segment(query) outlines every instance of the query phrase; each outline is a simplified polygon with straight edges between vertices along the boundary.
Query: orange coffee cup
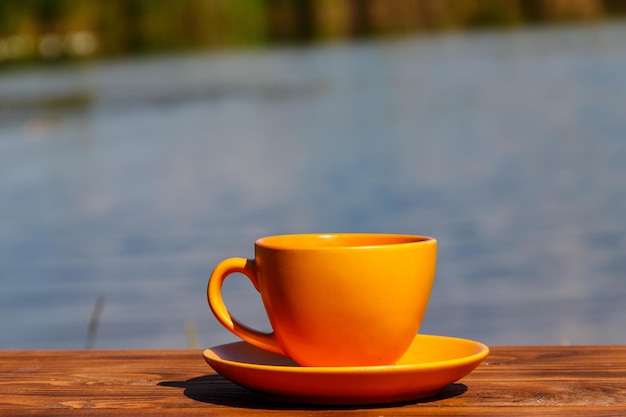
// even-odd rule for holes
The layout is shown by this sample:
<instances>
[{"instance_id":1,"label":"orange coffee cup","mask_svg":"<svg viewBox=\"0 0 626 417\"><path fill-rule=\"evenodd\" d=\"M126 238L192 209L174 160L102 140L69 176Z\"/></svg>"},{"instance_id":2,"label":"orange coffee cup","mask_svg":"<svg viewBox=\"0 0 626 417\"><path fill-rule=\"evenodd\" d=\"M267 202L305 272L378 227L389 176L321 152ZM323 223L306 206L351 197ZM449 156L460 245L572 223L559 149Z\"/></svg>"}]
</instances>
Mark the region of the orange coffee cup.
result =
<instances>
[{"instance_id":1,"label":"orange coffee cup","mask_svg":"<svg viewBox=\"0 0 626 417\"><path fill-rule=\"evenodd\" d=\"M424 236L385 234L305 234L266 237L255 241L255 259L232 258L219 262L208 281L207 296L211 310L222 325L245 341L260 348L289 357L302 366L369 366L394 364L408 349L418 331L427 307L435 274L437 241L433 238ZM244 273L260 293L273 333L263 333L241 323L231 316L223 300L221 290L224 280L232 273Z\"/></svg>"}]
</instances>

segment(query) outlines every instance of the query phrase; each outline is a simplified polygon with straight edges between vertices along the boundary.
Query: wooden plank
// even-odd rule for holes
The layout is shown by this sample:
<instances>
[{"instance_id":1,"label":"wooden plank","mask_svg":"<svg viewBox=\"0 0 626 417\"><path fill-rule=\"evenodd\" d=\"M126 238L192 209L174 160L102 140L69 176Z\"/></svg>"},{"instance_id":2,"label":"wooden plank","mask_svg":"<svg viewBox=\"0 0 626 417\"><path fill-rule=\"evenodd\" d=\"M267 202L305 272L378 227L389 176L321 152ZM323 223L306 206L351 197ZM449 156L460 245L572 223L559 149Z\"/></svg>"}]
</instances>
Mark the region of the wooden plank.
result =
<instances>
[{"instance_id":1,"label":"wooden plank","mask_svg":"<svg viewBox=\"0 0 626 417\"><path fill-rule=\"evenodd\" d=\"M549 347L522 346L518 347L494 347L485 362L471 374L454 384L447 387L436 397L411 403L373 407L311 407L277 403L261 399L246 390L223 379L207 366L198 350L164 351L0 351L0 416L67 415L75 411L87 416L109 416L121 414L203 416L211 415L302 416L311 414L380 416L385 415L447 415L454 414L487 416L504 415L528 415L575 414L581 416L626 415L626 346Z\"/></svg>"}]
</instances>

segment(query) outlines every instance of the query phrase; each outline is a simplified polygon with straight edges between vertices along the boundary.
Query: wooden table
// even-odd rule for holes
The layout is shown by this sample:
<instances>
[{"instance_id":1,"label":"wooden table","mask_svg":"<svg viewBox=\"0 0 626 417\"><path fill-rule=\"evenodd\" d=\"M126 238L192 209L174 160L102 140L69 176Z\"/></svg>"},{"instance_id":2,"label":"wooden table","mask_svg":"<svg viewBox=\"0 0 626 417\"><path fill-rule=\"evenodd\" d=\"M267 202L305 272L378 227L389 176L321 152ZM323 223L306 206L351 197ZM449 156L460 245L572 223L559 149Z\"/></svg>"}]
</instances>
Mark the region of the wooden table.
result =
<instances>
[{"instance_id":1,"label":"wooden table","mask_svg":"<svg viewBox=\"0 0 626 417\"><path fill-rule=\"evenodd\" d=\"M169 415L173 416L284 415L292 416L329 415L363 415L370 416L409 415L543 416L552 414L583 416L626 416L626 346L550 347L519 347L492 347L490 356L473 373L446 388L434 398L408 403L375 407L311 407L278 403L263 400L217 375L204 361L199 350L164 351L142 350L132 351L0 351L0 416L68 416Z\"/></svg>"}]
</instances>

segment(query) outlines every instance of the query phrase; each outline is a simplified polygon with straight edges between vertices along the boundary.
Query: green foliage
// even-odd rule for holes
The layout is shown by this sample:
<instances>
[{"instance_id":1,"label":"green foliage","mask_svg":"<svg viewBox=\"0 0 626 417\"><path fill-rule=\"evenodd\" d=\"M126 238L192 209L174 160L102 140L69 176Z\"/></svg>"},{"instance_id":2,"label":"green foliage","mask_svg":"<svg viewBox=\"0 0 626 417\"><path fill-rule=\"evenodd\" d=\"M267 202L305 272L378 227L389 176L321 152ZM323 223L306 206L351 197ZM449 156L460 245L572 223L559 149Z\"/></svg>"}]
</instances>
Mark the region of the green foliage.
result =
<instances>
[{"instance_id":1,"label":"green foliage","mask_svg":"<svg viewBox=\"0 0 626 417\"><path fill-rule=\"evenodd\" d=\"M593 20L610 15L623 15L626 11L625 3L620 0L574 0L566 2L556 2L548 0L264 0L1 0L0 5L0 64L9 57L17 38L21 36L22 58L41 50L42 37L52 34L63 39L75 32L90 34L97 44L89 55L113 55L133 53L149 53L190 49L260 45L275 42L315 42L348 37L381 35L462 28L511 26L529 22L569 20ZM67 57L71 51L60 53L41 53L49 58ZM48 48L55 39L48 36ZM30 41L31 48L23 47Z\"/></svg>"}]
</instances>

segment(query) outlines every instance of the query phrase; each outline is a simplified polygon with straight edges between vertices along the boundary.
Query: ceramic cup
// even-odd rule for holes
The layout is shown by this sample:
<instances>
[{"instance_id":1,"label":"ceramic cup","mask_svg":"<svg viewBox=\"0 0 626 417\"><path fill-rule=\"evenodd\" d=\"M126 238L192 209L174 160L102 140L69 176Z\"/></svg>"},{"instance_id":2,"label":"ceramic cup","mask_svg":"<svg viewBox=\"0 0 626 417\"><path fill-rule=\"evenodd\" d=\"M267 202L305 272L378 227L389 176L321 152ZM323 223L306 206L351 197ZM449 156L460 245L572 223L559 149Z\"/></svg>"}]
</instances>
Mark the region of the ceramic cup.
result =
<instances>
[{"instance_id":1,"label":"ceramic cup","mask_svg":"<svg viewBox=\"0 0 626 417\"><path fill-rule=\"evenodd\" d=\"M208 282L207 295L211 310L222 325L245 341L260 348L289 357L302 366L369 366L394 364L408 349L417 333L426 310L435 274L437 242L434 238L423 236L386 234L308 234L265 237L255 241L255 259L231 258L220 262L215 268ZM251 328L238 321L230 314L223 300L221 290L224 280L232 273L244 273L260 293L273 333L264 333Z\"/></svg>"}]
</instances>

